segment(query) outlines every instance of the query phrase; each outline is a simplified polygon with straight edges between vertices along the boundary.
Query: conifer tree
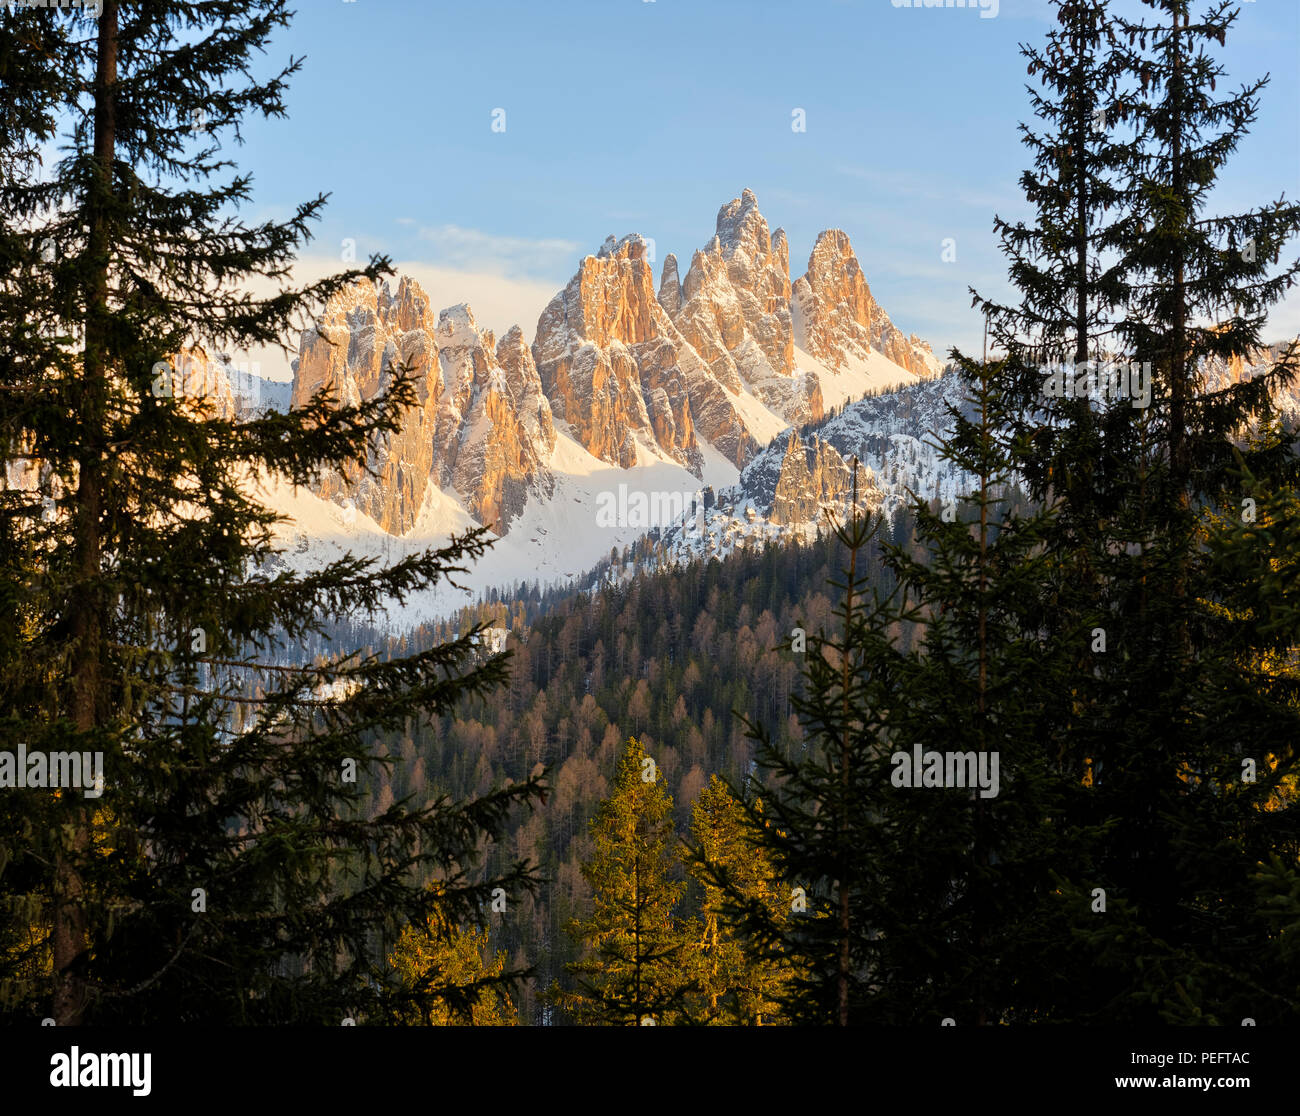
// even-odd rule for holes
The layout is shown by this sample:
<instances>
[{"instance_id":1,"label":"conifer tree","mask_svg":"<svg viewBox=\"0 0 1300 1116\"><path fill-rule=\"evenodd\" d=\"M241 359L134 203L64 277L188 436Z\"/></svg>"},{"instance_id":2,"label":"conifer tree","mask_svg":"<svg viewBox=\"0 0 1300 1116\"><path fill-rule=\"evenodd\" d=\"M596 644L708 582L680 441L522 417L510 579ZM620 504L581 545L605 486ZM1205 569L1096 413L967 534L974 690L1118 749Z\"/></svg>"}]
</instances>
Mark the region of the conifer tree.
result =
<instances>
[{"instance_id":1,"label":"conifer tree","mask_svg":"<svg viewBox=\"0 0 1300 1116\"><path fill-rule=\"evenodd\" d=\"M1129 185L1121 171L1136 155L1126 83L1126 55L1103 0L1052 0L1058 25L1048 32L1044 46L1022 45L1021 54L1030 61L1027 70L1044 88L1026 87L1036 124L1021 124L1022 140L1033 154L1033 167L1021 173L1021 188L1036 212L1032 225L995 217L994 226L1010 263L1009 273L1022 298L1015 305L1003 305L975 296L975 303L988 318L994 348L1035 363L1068 360L1081 364L1107 344L1113 310L1127 299L1127 260L1113 252L1131 218L1123 207ZM1037 368L1009 362L1002 370L1010 403L1042 402L1042 381ZM1043 468L1051 459L1055 437L1081 436L1076 424L1040 431L1032 450ZM1067 396L1059 406L1074 420L1087 419L1086 409Z\"/></svg>"},{"instance_id":2,"label":"conifer tree","mask_svg":"<svg viewBox=\"0 0 1300 1116\"><path fill-rule=\"evenodd\" d=\"M390 389L360 406L338 406L327 390L291 413L243 417L222 409L192 359L283 343L333 291L389 272L385 258L296 290L291 267L326 199L304 202L288 220L249 225L236 214L252 194L226 152L247 115L284 116L286 86L301 60L259 79L254 58L290 20L283 0L104 1L98 14L27 8L0 11L0 64L21 95L1 109L0 324L0 422L6 478L27 474L4 490L0 553L6 606L0 685L0 750L102 754L102 786L4 791L0 859L12 928L27 919L34 941L3 940L8 1017L59 1022L333 1023L456 999L454 991L409 988L394 981L384 958L404 922L456 926L476 921L497 886L516 893L537 883L524 863L484 879L474 861L516 808L541 794L535 777L467 802L397 803L375 818L363 815L365 779L392 762L376 738L501 683L505 660L475 663L470 636L409 656L382 658L328 643L330 630L455 575L487 545L479 532L387 567L349 556L300 576L280 564L262 482L304 483L360 460L414 399L410 369L392 368ZM49 168L23 158L57 131L65 154ZM278 294L249 293L256 278L279 284ZM310 639L328 648L312 660L301 653Z\"/></svg>"},{"instance_id":3,"label":"conifer tree","mask_svg":"<svg viewBox=\"0 0 1300 1116\"><path fill-rule=\"evenodd\" d=\"M1196 1022L1294 1018L1294 997L1275 995L1277 930L1259 904L1260 866L1281 852L1279 872L1295 874L1294 809L1278 791L1295 769L1293 744L1269 753L1269 778L1243 786L1239 764L1252 739L1277 740L1297 719L1295 695L1261 664L1293 653L1300 631L1260 624L1277 601L1239 608L1243 589L1227 578L1215 536L1228 529L1238 555L1263 551L1231 524L1243 518L1243 474L1276 495L1295 485L1294 436L1276 434L1274 394L1295 376L1295 347L1264 373L1206 390L1205 365L1258 361L1268 310L1294 282L1299 264L1277 267L1283 243L1300 228L1300 208L1283 200L1227 218L1205 213L1211 188L1255 116L1262 80L1215 99L1223 70L1207 52L1211 43L1223 44L1237 13L1214 3L1194 22L1186 0L1147 0L1156 17L1144 22L1101 11L1130 140L1113 150L1116 214L1103 245L1114 262L1103 356L1151 369L1149 407L1129 400L1086 410L1026 400L1021 426L1050 425L1101 431L1095 448L1073 433L1057 437L1048 469L1029 453L1020 466L1034 497L1052 506L1061 524L1076 524L1047 542L1064 568L1082 571L1045 621L1063 639L1074 629L1086 654L1064 692L1053 743L1087 790L1057 822L1091 849L1063 867L1061 934L1045 935L1043 965L1066 974L1051 1009L1057 1019L1096 1022ZM1050 331L1039 328L1042 291L1012 265L1025 310L1005 317L1009 352L1032 353ZM1239 559L1235 568L1247 585L1277 587L1277 581L1246 574ZM1039 227L1050 229L1054 210L1039 196ZM1071 68L1066 56L1047 70L1058 85ZM1079 327L1075 339L1081 354L1091 338Z\"/></svg>"},{"instance_id":4,"label":"conifer tree","mask_svg":"<svg viewBox=\"0 0 1300 1116\"><path fill-rule=\"evenodd\" d=\"M1025 455L1027 438L1014 432L1014 406L1004 389L1004 364L984 365L954 353L968 396L966 408L949 406L950 432L938 448L941 456L972 482L960 499L914 500L918 556L907 546L887 545L884 563L896 575L903 599L900 612L919 621L918 642L892 670L907 699L896 703L887 726L894 768L887 787L872 804L880 833L873 1011L884 1022L934 1024L945 1018L977 1025L1041 1019L1057 974L1035 951L1053 916L1052 903L1062 865L1077 865L1084 846L1078 833L1062 834L1055 824L1078 785L1051 746L1061 690L1069 691L1076 652L1072 633L1061 639L1047 620L1066 576L1045 544L1061 527L1052 509L1026 505L1016 488L1015 466Z\"/></svg>"},{"instance_id":5,"label":"conifer tree","mask_svg":"<svg viewBox=\"0 0 1300 1116\"><path fill-rule=\"evenodd\" d=\"M1034 164L1021 175L1021 187L1035 214L1031 223L993 220L1019 299L1010 305L973 297L988 322L991 344L1002 355L997 372L1001 422L1020 439L1014 471L1032 498L1052 505L1056 528L1044 541L1061 572L1045 623L1058 640L1076 639L1075 686L1062 688L1056 715L1061 725L1073 719L1081 690L1091 684L1093 632L1103 624L1099 582L1118 524L1131 504L1128 465L1143 452L1148 430L1127 399L1075 394L1092 362L1119 361L1124 356L1116 332L1131 293L1135 265L1123 246L1137 228L1133 202L1137 190L1129 170L1140 157L1141 136L1134 126L1136 89L1131 56L1105 0L1053 0L1057 23L1042 46L1022 45L1028 72L1042 87L1026 86L1035 122L1019 126ZM1084 756L1065 761L1080 766Z\"/></svg>"},{"instance_id":6,"label":"conifer tree","mask_svg":"<svg viewBox=\"0 0 1300 1116\"><path fill-rule=\"evenodd\" d=\"M581 870L593 893L591 914L570 924L569 934L584 947L584 956L569 969L577 979L576 989L559 994L559 1002L579 1023L615 1025L660 1025L681 1021L687 984L682 972L686 938L675 911L685 886L678 878L677 836L673 828L671 798L665 789L663 776L636 738L630 738L620 758L613 788L590 825L595 848Z\"/></svg>"},{"instance_id":7,"label":"conifer tree","mask_svg":"<svg viewBox=\"0 0 1300 1116\"><path fill-rule=\"evenodd\" d=\"M507 963L505 951L492 949L491 935L486 928L475 926L464 929L458 927L408 924L403 930L389 959L403 985L430 997L424 1004L404 1004L396 1016L400 1022L437 1026L461 1025L484 1026L517 1026L518 1012L503 978Z\"/></svg>"},{"instance_id":8,"label":"conifer tree","mask_svg":"<svg viewBox=\"0 0 1300 1116\"><path fill-rule=\"evenodd\" d=\"M1224 41L1238 13L1221 2L1193 21L1187 0L1152 0L1153 19L1116 22L1135 48L1131 65L1144 91L1134 110L1143 150L1130 169L1137 229L1122 247L1138 275L1117 332L1127 349L1155 368L1153 405L1144 419L1149 447L1129 474L1132 529L1107 569L1111 640L1098 701L1089 713L1095 772L1091 810L1115 824L1095 884L1105 889L1114 917L1096 917L1083 941L1095 974L1079 1009L1109 1020L1191 1022L1295 1021L1295 988L1295 969L1277 971L1276 929L1259 905L1259 868L1278 852L1295 880L1295 804L1276 799L1276 786L1295 771L1296 698L1258 666L1285 638L1293 655L1300 630L1282 625L1266 638L1255 616L1230 607L1242 592L1214 570L1212 538L1246 516L1237 459L1264 489L1279 493L1295 485L1294 435L1270 438L1276 392L1293 380L1300 354L1294 346L1263 373L1210 392L1202 380L1205 364L1258 361L1269 308L1294 284L1300 263L1277 267L1283 244L1300 229L1300 208L1283 200L1231 217L1207 214L1209 193L1255 116L1263 79L1216 98L1224 71L1208 51ZM1243 752L1288 730L1290 742L1271 754L1269 776L1248 784L1242 777ZM1270 584L1256 575L1246 585Z\"/></svg>"},{"instance_id":9,"label":"conifer tree","mask_svg":"<svg viewBox=\"0 0 1300 1116\"><path fill-rule=\"evenodd\" d=\"M842 596L835 609L840 631L807 633L804 693L790 697L805 734L804 749L791 757L773 743L768 727L736 711L757 743L754 768L764 790L750 799L732 789L790 901L780 913L739 879L735 868L706 857L698 861L702 877L722 892L722 908L744 938L754 962L776 971L788 965L790 976L777 994L784 1015L792 1024L849 1025L876 1021L872 1011L882 838L876 805L889 790L888 726L895 704L905 698L894 684L900 660L886 633L889 622L902 613L890 595L870 592L869 572L880 560L876 529L858 502L855 459L851 519L831 526L847 555L847 568L831 584Z\"/></svg>"},{"instance_id":10,"label":"conifer tree","mask_svg":"<svg viewBox=\"0 0 1300 1116\"><path fill-rule=\"evenodd\" d=\"M732 1025L770 1025L782 1022L779 1002L788 974L788 965L750 955L743 937L731 923L723 892L700 864L715 865L714 871L725 873L739 897L764 905L774 925L783 926L791 915L791 895L775 875L759 834L750 831L748 817L720 777L714 774L693 803L689 869L702 888L699 945L691 956L699 971L698 981L705 1020ZM759 801L754 808L761 813L762 805Z\"/></svg>"}]
</instances>

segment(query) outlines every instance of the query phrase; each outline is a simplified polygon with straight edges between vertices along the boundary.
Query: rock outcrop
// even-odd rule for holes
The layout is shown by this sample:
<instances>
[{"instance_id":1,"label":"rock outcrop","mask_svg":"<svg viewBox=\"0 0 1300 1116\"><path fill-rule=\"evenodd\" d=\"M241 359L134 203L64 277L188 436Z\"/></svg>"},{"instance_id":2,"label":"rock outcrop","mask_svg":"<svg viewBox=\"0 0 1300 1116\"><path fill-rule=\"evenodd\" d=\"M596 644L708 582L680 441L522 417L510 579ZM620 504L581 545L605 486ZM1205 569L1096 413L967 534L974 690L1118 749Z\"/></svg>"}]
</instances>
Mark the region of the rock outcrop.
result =
<instances>
[{"instance_id":1,"label":"rock outcrop","mask_svg":"<svg viewBox=\"0 0 1300 1116\"><path fill-rule=\"evenodd\" d=\"M826 507L842 509L853 503L853 468L833 446L814 435L812 445L805 447L796 431L791 431L782 463L769 518L776 525L808 524L820 520ZM870 468L859 464L857 472L857 499L860 507L877 508L883 496Z\"/></svg>"},{"instance_id":2,"label":"rock outcrop","mask_svg":"<svg viewBox=\"0 0 1300 1116\"><path fill-rule=\"evenodd\" d=\"M233 422L241 417L240 401L233 390L226 363L221 354L211 354L202 344L183 349L168 362L168 370L156 364L152 390L154 394L172 397L195 418L211 418Z\"/></svg>"},{"instance_id":3,"label":"rock outcrop","mask_svg":"<svg viewBox=\"0 0 1300 1116\"><path fill-rule=\"evenodd\" d=\"M850 356L863 360L874 349L902 367L921 377L935 374L939 367L929 346L914 336L904 337L873 298L847 235L839 230L826 230L819 235L808 262L807 273L792 286L796 344L832 369L842 368Z\"/></svg>"},{"instance_id":4,"label":"rock outcrop","mask_svg":"<svg viewBox=\"0 0 1300 1116\"><path fill-rule=\"evenodd\" d=\"M673 374L677 365L672 326L654 294L652 269L646 257L646 243L636 234L616 241L610 236L596 256L587 256L565 289L554 298L539 318L532 355L555 417L568 423L576 439L594 456L626 469L638 464L637 437L657 441L668 456L684 465L698 461L699 451L682 389ZM643 388L643 378L662 391L648 404ZM676 389L676 411L665 386Z\"/></svg>"},{"instance_id":5,"label":"rock outcrop","mask_svg":"<svg viewBox=\"0 0 1300 1116\"><path fill-rule=\"evenodd\" d=\"M663 263L658 300L661 306L670 317L674 317L680 312L683 298L676 257L669 253Z\"/></svg>"},{"instance_id":6,"label":"rock outcrop","mask_svg":"<svg viewBox=\"0 0 1300 1116\"><path fill-rule=\"evenodd\" d=\"M470 308L463 304L441 310L435 335L439 362L445 385L437 410L434 443L439 488L453 488L473 516L503 534L512 520L522 512L531 481L549 493L550 479L544 465L556 441L550 410L526 347L522 352L522 332L515 326L497 346L491 330L478 330ZM501 356L506 358L510 371L503 367Z\"/></svg>"},{"instance_id":7,"label":"rock outcrop","mask_svg":"<svg viewBox=\"0 0 1300 1116\"><path fill-rule=\"evenodd\" d=\"M502 338L503 368L490 331L479 332L467 305L443 310L435 322L427 297L416 281L403 277L396 289L363 281L331 298L318 324L302 334L291 400L296 408L322 388L329 388L341 403L355 405L376 396L390 385L397 367L406 366L414 377L417 401L403 416L401 428L372 447L368 462L378 479L359 469L323 476L318 492L326 498L350 502L392 534L403 534L415 524L430 485L454 489L473 516L502 530L521 512L529 486L549 484L542 472L555 437L547 402L522 336Z\"/></svg>"}]
</instances>

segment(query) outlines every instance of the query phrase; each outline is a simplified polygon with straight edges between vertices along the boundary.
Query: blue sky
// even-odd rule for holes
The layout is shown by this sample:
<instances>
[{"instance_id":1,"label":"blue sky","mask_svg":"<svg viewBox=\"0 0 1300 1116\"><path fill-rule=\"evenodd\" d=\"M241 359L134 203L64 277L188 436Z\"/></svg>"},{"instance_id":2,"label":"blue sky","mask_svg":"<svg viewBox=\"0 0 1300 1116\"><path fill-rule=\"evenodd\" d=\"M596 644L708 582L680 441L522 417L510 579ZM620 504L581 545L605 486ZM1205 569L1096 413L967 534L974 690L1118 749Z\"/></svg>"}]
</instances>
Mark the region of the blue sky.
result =
<instances>
[{"instance_id":1,"label":"blue sky","mask_svg":"<svg viewBox=\"0 0 1300 1116\"><path fill-rule=\"evenodd\" d=\"M289 119L249 124L238 159L255 177L256 216L284 213L319 190L333 195L308 254L319 267L338 262L342 240L355 239L359 256L382 250L423 279L436 306L467 300L498 332L517 318L531 337L540 307L607 235L640 232L683 263L712 236L717 208L749 186L771 226L788 230L792 275L801 275L818 231L837 226L849 233L874 294L902 329L919 333L943 354L953 343L977 351L981 327L966 288L1005 292L1005 264L992 233L992 218L1025 215L1016 182L1028 159L1015 127L1028 114L1019 42L1040 43L1050 23L1047 0L1000 0L995 19L962 9L895 9L889 0L770 2L759 0L475 0L457 4L386 0L301 0L298 15L268 53L268 64L292 53L307 58L288 95ZM1300 178L1300 5L1294 0L1248 0L1222 57L1232 86L1271 71L1256 128L1243 142L1218 194L1224 211L1295 193ZM1300 329L1295 300L1275 319L1280 332ZM956 240L956 262L940 260L945 237ZM494 109L505 109L505 131L492 130ZM796 108L806 115L806 132L791 130Z\"/></svg>"}]
</instances>

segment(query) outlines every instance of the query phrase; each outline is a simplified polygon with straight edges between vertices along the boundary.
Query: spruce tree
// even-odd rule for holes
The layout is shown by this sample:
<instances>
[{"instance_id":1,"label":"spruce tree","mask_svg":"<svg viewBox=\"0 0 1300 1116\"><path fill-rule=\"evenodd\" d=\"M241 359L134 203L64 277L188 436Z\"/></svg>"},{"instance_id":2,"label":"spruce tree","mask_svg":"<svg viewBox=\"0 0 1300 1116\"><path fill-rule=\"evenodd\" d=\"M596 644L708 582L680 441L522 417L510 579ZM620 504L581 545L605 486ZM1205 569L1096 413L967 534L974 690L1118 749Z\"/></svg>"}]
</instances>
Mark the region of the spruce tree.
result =
<instances>
[{"instance_id":1,"label":"spruce tree","mask_svg":"<svg viewBox=\"0 0 1300 1116\"><path fill-rule=\"evenodd\" d=\"M880 896L879 879L883 842L877 805L889 791L888 726L894 706L906 697L895 684L901 660L886 633L890 621L905 615L891 595L870 591L871 572L881 556L874 536L878 527L858 502L856 459L850 519L830 524L847 557L847 566L831 584L841 595L835 610L840 631L807 633L803 692L789 699L805 732L804 748L790 756L774 743L769 727L736 711L757 743L754 771L762 792L748 797L731 788L787 897L787 906L779 911L747 885L736 867L715 856L698 859L700 876L721 892L721 908L743 937L754 963L776 971L788 966L789 978L775 994L785 1018L794 1024L847 1025L872 1022Z\"/></svg>"},{"instance_id":2,"label":"spruce tree","mask_svg":"<svg viewBox=\"0 0 1300 1116\"><path fill-rule=\"evenodd\" d=\"M903 599L900 612L918 619L918 641L891 671L906 698L895 703L887 727L893 768L887 785L872 804L880 833L873 1014L884 1022L936 1024L945 1018L976 1025L1033 1020L1042 1009L1042 991L1055 977L1033 953L1057 884L1052 871L1078 854L1055 826L1073 789L1050 746L1059 691L1067 685L1075 650L1070 641L1052 638L1046 620L1064 576L1044 544L1060 526L1051 510L1026 505L1015 486L1014 464L1025 451L1026 438L1013 432L1012 405L1002 390L1003 365L984 365L954 353L969 398L965 407L949 406L950 433L937 449L971 484L959 499L913 501L919 557L903 546L886 546L885 563L896 576Z\"/></svg>"},{"instance_id":3,"label":"spruce tree","mask_svg":"<svg viewBox=\"0 0 1300 1116\"><path fill-rule=\"evenodd\" d=\"M1019 127L1034 164L1021 175L1022 192L1034 211L1032 222L993 220L1019 301L1006 305L972 294L989 325L990 341L1001 357L997 370L1000 422L1019 438L1013 472L1032 500L1052 506L1056 527L1043 542L1060 570L1043 634L1075 645L1075 682L1061 689L1055 713L1058 727L1070 724L1092 679L1094 632L1105 623L1100 579L1122 521L1131 507L1132 462L1143 453L1148 435L1143 415L1135 415L1129 400L1077 395L1071 390L1091 366L1125 358L1117 332L1130 296L1136 266L1124 246L1138 225L1132 202L1138 191L1129 169L1141 157L1131 54L1105 0L1053 0L1057 25L1049 30L1042 46L1023 44L1021 50L1039 87L1026 86L1034 121ZM1086 752L1061 759L1081 772Z\"/></svg>"},{"instance_id":4,"label":"spruce tree","mask_svg":"<svg viewBox=\"0 0 1300 1116\"><path fill-rule=\"evenodd\" d=\"M7 603L0 698L0 750L103 754L101 788L5 790L0 864L7 896L6 1015L83 1022L331 1023L456 1000L456 989L414 989L395 980L384 959L402 924L468 925L481 919L497 886L514 893L537 884L524 863L488 879L473 867L484 842L500 832L513 809L541 794L534 777L468 802L398 803L374 818L361 811L366 778L394 761L375 743L379 734L445 711L505 679L504 659L476 663L470 636L405 657L381 658L329 642L332 627L381 610L460 571L486 547L481 531L387 567L351 555L299 576L276 561L275 512L264 503L261 481L301 484L360 461L414 399L410 369L392 368L390 390L359 406L339 406L327 391L291 413L242 418L220 407L201 356L283 343L333 291L390 271L385 258L296 290L289 271L326 199L316 196L285 221L247 224L237 215L252 191L226 154L249 113L280 118L297 60L258 79L255 58L290 19L283 0L105 1L97 16L46 9L0 11L0 65L20 79L21 98L0 112L5 178L0 187L0 314L8 343L0 353L0 426L6 470L0 554ZM65 154L47 169L23 157L57 128ZM47 77L19 61L36 43ZM278 294L248 293L256 278L279 283ZM33 932L20 949L12 929L26 920ZM327 648L313 659L303 653L309 639Z\"/></svg>"},{"instance_id":5,"label":"spruce tree","mask_svg":"<svg viewBox=\"0 0 1300 1116\"><path fill-rule=\"evenodd\" d=\"M1213 4L1194 22L1186 0L1159 0L1150 21L1116 21L1134 47L1131 65L1144 92L1135 100L1135 123L1144 143L1129 169L1137 228L1121 247L1137 275L1117 333L1127 350L1155 368L1152 408L1143 417L1147 446L1129 472L1130 531L1107 568L1110 646L1093 710L1094 815L1114 823L1096 884L1112 903L1082 939L1095 972L1079 1010L1106 1020L1192 1022L1295 1021L1295 968L1277 971L1276 928L1259 905L1259 867L1278 852L1295 880L1295 803L1276 798L1276 784L1295 771L1296 701L1259 666L1283 633L1294 653L1300 632L1282 627L1265 640L1257 621L1230 606L1241 590L1215 570L1213 537L1246 517L1237 463L1275 493L1293 487L1296 470L1293 437L1270 437L1276 392L1294 379L1296 348L1262 374L1207 391L1205 366L1258 361L1268 310L1295 281L1300 263L1277 267L1283 243L1300 229L1300 208L1283 200L1226 217L1207 213L1209 193L1255 116L1263 79L1216 97L1223 70L1210 54L1212 44L1222 45L1237 15L1227 4ZM1241 760L1288 726L1290 741L1271 754L1270 777L1245 783Z\"/></svg>"},{"instance_id":6,"label":"spruce tree","mask_svg":"<svg viewBox=\"0 0 1300 1116\"><path fill-rule=\"evenodd\" d=\"M1074 408L1025 398L1022 428L1098 430L1097 446L1069 432L1051 437L1052 455L1024 455L1019 467L1035 497L1051 506L1064 526L1047 544L1064 568L1082 572L1045 621L1059 639L1076 630L1082 660L1065 690L1053 743L1086 789L1058 822L1087 848L1061 869L1061 934L1044 938L1044 966L1072 975L1059 985L1052 1017L1085 1022L1197 1022L1295 1018L1294 996L1276 993L1277 926L1260 907L1261 866L1280 853L1279 872L1295 874L1293 802L1278 792L1294 772L1294 745L1268 752L1269 779L1243 784L1240 764L1254 742L1284 736L1298 715L1294 695L1264 664L1291 653L1300 640L1296 629L1260 623L1279 601L1236 607L1244 588L1229 577L1215 537L1228 530L1239 554L1262 552L1235 524L1244 517L1242 475L1276 494L1295 485L1294 435L1276 433L1274 396L1295 374L1294 348L1265 373L1207 390L1204 370L1258 360L1268 309L1296 281L1297 263L1277 268L1282 244L1300 228L1300 208L1281 200L1245 213L1224 217L1206 213L1209 192L1254 117L1263 80L1216 99L1223 72L1207 49L1224 41L1237 14L1226 4L1213 4L1193 23L1186 0L1149 0L1155 19L1130 21L1102 11L1128 138L1109 169L1117 210L1104 241L1116 280L1101 304L1110 321L1092 355L1151 368L1149 407L1130 401ZM1023 311L1007 315L1006 348L1014 355L1037 352L1050 332L1039 327L1042 292L1012 263ZM1039 228L1051 229L1055 210L1035 196ZM1236 562L1245 585L1278 588L1278 582L1248 573ZM1048 73L1059 84L1072 69L1065 56ZM1093 338L1080 327L1075 336L1080 356Z\"/></svg>"}]
</instances>

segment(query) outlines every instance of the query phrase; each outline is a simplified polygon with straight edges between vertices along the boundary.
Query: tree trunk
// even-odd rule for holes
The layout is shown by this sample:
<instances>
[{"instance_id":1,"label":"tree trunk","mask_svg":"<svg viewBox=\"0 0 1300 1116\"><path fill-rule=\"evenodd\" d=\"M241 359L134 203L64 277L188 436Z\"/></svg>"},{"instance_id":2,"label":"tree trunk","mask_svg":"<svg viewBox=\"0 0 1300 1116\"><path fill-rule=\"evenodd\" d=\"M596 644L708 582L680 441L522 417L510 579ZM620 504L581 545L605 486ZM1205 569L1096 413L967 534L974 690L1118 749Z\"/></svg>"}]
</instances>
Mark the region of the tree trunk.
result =
<instances>
[{"instance_id":1,"label":"tree trunk","mask_svg":"<svg viewBox=\"0 0 1300 1116\"><path fill-rule=\"evenodd\" d=\"M841 790L837 824L841 831L839 838L841 865L838 882L839 894L838 928L839 944L837 987L837 1024L847 1028L850 1019L849 990L851 963L851 928L849 882L846 863L845 834L848 828L845 815L849 808L849 767L851 744L847 728L841 740L840 775ZM857 548L851 550L845 611L846 621L845 641L846 645L841 664L842 699L847 713L850 678L850 665L847 644L851 636L850 628L853 618L853 587L856 582ZM853 503L855 518L857 514L857 475L855 467L853 475Z\"/></svg>"},{"instance_id":2,"label":"tree trunk","mask_svg":"<svg viewBox=\"0 0 1300 1116\"><path fill-rule=\"evenodd\" d=\"M1085 47L1083 27L1075 25L1076 81L1075 178L1077 219L1076 226L1076 334L1075 361L1077 365L1087 362L1089 349L1087 326L1088 285L1087 268L1088 251L1086 150L1087 132L1090 122L1086 117L1086 107L1093 102L1086 95L1083 76Z\"/></svg>"},{"instance_id":3,"label":"tree trunk","mask_svg":"<svg viewBox=\"0 0 1300 1116\"><path fill-rule=\"evenodd\" d=\"M99 581L103 543L101 532L106 375L106 339L109 310L109 250L108 201L112 196L115 137L115 88L117 77L117 0L106 0L98 24L97 58L94 90L94 174L87 198L88 221L85 342L78 418L81 429L77 491L74 505L75 563L79 583L71 607L73 639L73 719L79 733L89 734L99 725L102 702L103 603ZM90 813L82 800L68 796L65 801L71 813L69 847L60 854L57 864L51 936L55 984L53 1017L58 1025L78 1025L86 1009L86 981L72 969L88 948L87 924L79 862L90 847Z\"/></svg>"},{"instance_id":4,"label":"tree trunk","mask_svg":"<svg viewBox=\"0 0 1300 1116\"><path fill-rule=\"evenodd\" d=\"M1170 430L1170 462L1180 507L1190 507L1186 431L1186 397L1187 393L1186 352L1185 220L1180 219L1178 233L1174 240L1175 258L1173 300L1174 321L1172 349L1170 355L1171 401ZM1176 9L1173 14L1173 79L1171 84L1172 114L1171 183L1174 195L1180 205L1185 201L1186 177L1182 152L1184 122L1183 52L1178 13ZM1176 588L1180 593L1183 587L1180 578Z\"/></svg>"}]
</instances>

